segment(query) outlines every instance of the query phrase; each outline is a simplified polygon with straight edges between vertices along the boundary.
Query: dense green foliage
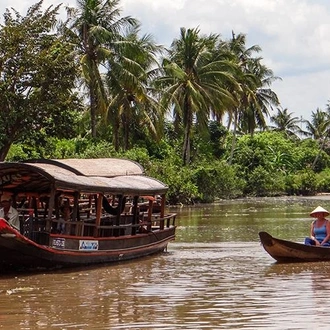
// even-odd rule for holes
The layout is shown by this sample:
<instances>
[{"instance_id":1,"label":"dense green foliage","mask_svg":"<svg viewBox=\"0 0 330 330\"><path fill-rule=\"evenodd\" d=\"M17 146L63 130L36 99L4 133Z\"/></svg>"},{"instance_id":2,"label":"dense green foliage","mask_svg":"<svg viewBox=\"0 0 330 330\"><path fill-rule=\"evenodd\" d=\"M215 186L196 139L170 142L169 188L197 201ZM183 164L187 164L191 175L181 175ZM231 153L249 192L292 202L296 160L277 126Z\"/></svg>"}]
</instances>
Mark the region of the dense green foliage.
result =
<instances>
[{"instance_id":1,"label":"dense green foliage","mask_svg":"<svg viewBox=\"0 0 330 330\"><path fill-rule=\"evenodd\" d=\"M45 136L72 137L76 134L74 127L76 118L75 114L79 107L79 102L76 94L72 92L77 74L77 66L74 58L72 45L61 32L53 32L53 28L57 21L58 7L42 13L41 8L41 2L30 8L26 17L22 17L16 12L14 16L8 10L4 15L5 23L0 30L0 133L0 160L4 160L12 142L31 140L31 145L37 144L41 145Z\"/></svg>"},{"instance_id":2,"label":"dense green foliage","mask_svg":"<svg viewBox=\"0 0 330 330\"><path fill-rule=\"evenodd\" d=\"M311 166L320 149L317 142L313 140L289 140L284 134L277 132L257 132L253 137L245 135L238 138L232 165L227 164L231 146L230 140L232 137L229 133L226 142L220 136L217 146L211 145L208 139L199 138L199 155L190 166L182 166L181 155L177 151L177 147L167 140L147 144L143 141L128 151L117 152L111 143L105 141L96 142L89 139L71 139L71 140L52 138L48 140L47 148L37 150L20 143L13 145L7 157L8 161L42 157L47 158L79 158L120 157L135 160L143 165L147 174L164 182L169 186L168 198L171 203L181 203L212 202L218 199L225 199L246 196L310 195L330 191L330 156L322 150L317 162L317 171L313 170ZM223 149L222 156L218 157L219 148ZM208 148L202 148L203 142Z\"/></svg>"},{"instance_id":3,"label":"dense green foliage","mask_svg":"<svg viewBox=\"0 0 330 330\"><path fill-rule=\"evenodd\" d=\"M311 195L320 192L328 192L330 180L330 112L319 109L312 113L312 121L300 120L286 109L282 110L276 94L271 88L271 84L276 78L271 69L265 66L260 56L261 48L257 45L247 47L246 35L233 33L230 40L222 40L219 34L203 35L198 28L192 29L181 28L179 36L167 50L155 43L151 35L139 35L140 22L131 17L120 17L119 0L79 0L76 8L68 8L68 21L59 24L57 17L60 6L42 11L42 0L28 10L26 18L13 11L6 11L0 33L0 160L15 161L32 158L74 158L123 157L137 161L143 165L148 175L158 178L169 186L168 196L171 203L211 202L217 199L232 198L243 196L271 196L287 194ZM277 114L270 116L273 107L277 107ZM267 119L271 121L272 126L267 126ZM303 123L307 129L300 129Z\"/></svg>"}]
</instances>

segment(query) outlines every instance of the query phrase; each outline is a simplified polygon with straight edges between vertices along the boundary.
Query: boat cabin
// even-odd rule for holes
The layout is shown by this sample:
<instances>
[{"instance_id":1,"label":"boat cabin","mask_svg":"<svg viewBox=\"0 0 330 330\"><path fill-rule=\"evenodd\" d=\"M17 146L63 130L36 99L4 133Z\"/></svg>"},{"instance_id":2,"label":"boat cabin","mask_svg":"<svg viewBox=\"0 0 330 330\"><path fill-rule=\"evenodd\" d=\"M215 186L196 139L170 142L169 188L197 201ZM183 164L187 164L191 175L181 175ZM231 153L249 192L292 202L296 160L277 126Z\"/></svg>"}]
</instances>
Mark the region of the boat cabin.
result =
<instances>
[{"instance_id":1,"label":"boat cabin","mask_svg":"<svg viewBox=\"0 0 330 330\"><path fill-rule=\"evenodd\" d=\"M111 158L103 159L32 160L21 162L0 163L0 194L11 194L12 205L19 212L20 224L20 233L38 244L48 245L55 247L62 242L61 238L69 237L99 239L113 237L134 236L175 227L175 214L167 214L165 197L168 187L160 181L146 176L142 167L138 164L130 160Z\"/></svg>"}]
</instances>

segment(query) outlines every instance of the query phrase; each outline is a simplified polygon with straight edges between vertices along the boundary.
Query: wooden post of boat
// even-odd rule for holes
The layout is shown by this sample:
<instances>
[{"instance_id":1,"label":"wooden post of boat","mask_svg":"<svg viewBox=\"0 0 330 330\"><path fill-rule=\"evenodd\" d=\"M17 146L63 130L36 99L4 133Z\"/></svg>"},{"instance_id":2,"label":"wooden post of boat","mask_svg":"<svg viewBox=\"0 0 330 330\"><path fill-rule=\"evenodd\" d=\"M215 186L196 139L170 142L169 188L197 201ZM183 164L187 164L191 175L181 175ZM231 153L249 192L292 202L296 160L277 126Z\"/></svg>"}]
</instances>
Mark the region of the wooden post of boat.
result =
<instances>
[{"instance_id":1,"label":"wooden post of boat","mask_svg":"<svg viewBox=\"0 0 330 330\"><path fill-rule=\"evenodd\" d=\"M116 220L116 226L119 226L120 224L120 220L121 214L120 210L122 209L123 199L123 195L120 195L118 199L117 209Z\"/></svg>"},{"instance_id":2,"label":"wooden post of boat","mask_svg":"<svg viewBox=\"0 0 330 330\"><path fill-rule=\"evenodd\" d=\"M152 215L153 211L154 199L149 198L151 199L149 199L149 204L147 218L147 231L151 231L151 226L152 228L151 223Z\"/></svg>"},{"instance_id":3,"label":"wooden post of boat","mask_svg":"<svg viewBox=\"0 0 330 330\"><path fill-rule=\"evenodd\" d=\"M137 230L137 225L139 222L139 216L138 199L139 198L138 196L134 196L133 199L133 210L132 208L133 217L132 226L133 224L132 231L132 235L135 235Z\"/></svg>"},{"instance_id":4,"label":"wooden post of boat","mask_svg":"<svg viewBox=\"0 0 330 330\"><path fill-rule=\"evenodd\" d=\"M49 200L49 203L48 214L46 222L46 232L50 233L51 231L51 230L52 222L51 224L54 209L55 207L55 197L56 199L55 193L56 191L53 186L51 189Z\"/></svg>"},{"instance_id":5,"label":"wooden post of boat","mask_svg":"<svg viewBox=\"0 0 330 330\"><path fill-rule=\"evenodd\" d=\"M73 198L74 203L73 207L72 216L72 221L75 221L80 220L79 217L78 207L79 199L79 193L75 192Z\"/></svg>"},{"instance_id":6,"label":"wooden post of boat","mask_svg":"<svg viewBox=\"0 0 330 330\"><path fill-rule=\"evenodd\" d=\"M164 224L165 208L165 194L162 194L161 197L161 205L160 222L160 229L163 230L164 228Z\"/></svg>"},{"instance_id":7,"label":"wooden post of boat","mask_svg":"<svg viewBox=\"0 0 330 330\"><path fill-rule=\"evenodd\" d=\"M75 222L76 222L75 231L74 231L76 236L81 235L83 235L83 226L81 220L80 222L79 204L79 194L78 192L74 192L73 197L73 202L72 221Z\"/></svg>"},{"instance_id":8,"label":"wooden post of boat","mask_svg":"<svg viewBox=\"0 0 330 330\"><path fill-rule=\"evenodd\" d=\"M102 204L103 195L99 193L100 194L95 195L96 203L96 219L95 223L94 236L97 237L98 235L98 231L101 224L101 220Z\"/></svg>"},{"instance_id":9,"label":"wooden post of boat","mask_svg":"<svg viewBox=\"0 0 330 330\"><path fill-rule=\"evenodd\" d=\"M121 213L120 211L122 206L123 200L123 195L120 195L118 198L116 214L116 218L115 222L117 227L114 232L114 236L120 236L120 223Z\"/></svg>"},{"instance_id":10,"label":"wooden post of boat","mask_svg":"<svg viewBox=\"0 0 330 330\"><path fill-rule=\"evenodd\" d=\"M88 205L88 210L86 216L87 214L87 218L89 218L91 213L92 207L92 195L90 195L88 199L89 200Z\"/></svg>"}]
</instances>

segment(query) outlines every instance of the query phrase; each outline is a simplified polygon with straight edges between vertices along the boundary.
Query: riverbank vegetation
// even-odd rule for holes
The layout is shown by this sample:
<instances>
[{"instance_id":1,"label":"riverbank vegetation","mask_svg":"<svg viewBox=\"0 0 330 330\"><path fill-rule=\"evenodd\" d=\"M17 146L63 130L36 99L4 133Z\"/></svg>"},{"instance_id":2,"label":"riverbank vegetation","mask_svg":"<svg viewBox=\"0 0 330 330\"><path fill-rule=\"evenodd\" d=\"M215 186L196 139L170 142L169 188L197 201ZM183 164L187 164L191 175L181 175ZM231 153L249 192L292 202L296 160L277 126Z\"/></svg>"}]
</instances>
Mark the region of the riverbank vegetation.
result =
<instances>
[{"instance_id":1,"label":"riverbank vegetation","mask_svg":"<svg viewBox=\"0 0 330 330\"><path fill-rule=\"evenodd\" d=\"M311 122L297 117L282 106L276 94L271 88L272 83L279 78L263 62L259 45L248 46L245 34L233 32L230 40L223 40L219 34L204 35L198 28L181 28L177 37L168 48L157 44L151 35L140 35L140 22L133 18L121 16L119 0L80 0L75 8L68 8L66 22L58 19L60 6L43 9L41 1L32 6L24 17L11 9L4 13L4 22L0 27L0 160L15 161L32 158L72 158L123 157L138 161L144 166L148 175L155 177L169 185L169 202L174 203L212 202L217 199L235 198L243 196L308 195L330 191L330 148L328 144L330 124L330 106L312 111Z\"/></svg>"}]
</instances>

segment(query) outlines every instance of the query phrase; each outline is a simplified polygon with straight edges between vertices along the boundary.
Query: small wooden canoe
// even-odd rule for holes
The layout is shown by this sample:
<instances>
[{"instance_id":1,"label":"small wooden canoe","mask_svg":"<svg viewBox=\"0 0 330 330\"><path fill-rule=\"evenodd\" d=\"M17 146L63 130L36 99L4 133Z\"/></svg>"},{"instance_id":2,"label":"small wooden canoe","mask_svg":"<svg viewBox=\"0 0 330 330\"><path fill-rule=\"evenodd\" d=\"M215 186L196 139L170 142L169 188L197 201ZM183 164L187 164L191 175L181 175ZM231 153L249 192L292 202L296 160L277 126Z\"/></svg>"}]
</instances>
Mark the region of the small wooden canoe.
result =
<instances>
[{"instance_id":1,"label":"small wooden canoe","mask_svg":"<svg viewBox=\"0 0 330 330\"><path fill-rule=\"evenodd\" d=\"M264 248L267 253L277 261L282 263L297 262L305 262L326 261L330 261L330 248L328 247L311 246L300 243L275 238L266 232L259 232L260 241Z\"/></svg>"}]
</instances>

